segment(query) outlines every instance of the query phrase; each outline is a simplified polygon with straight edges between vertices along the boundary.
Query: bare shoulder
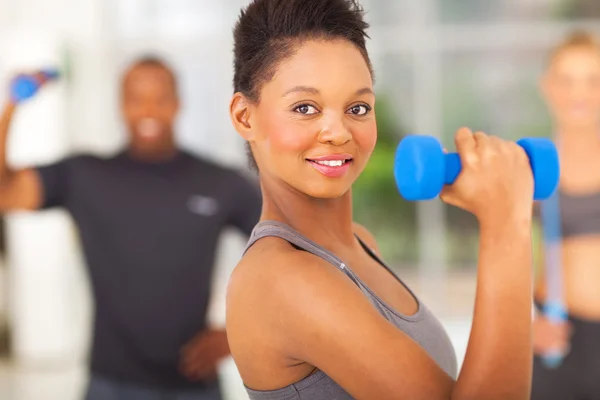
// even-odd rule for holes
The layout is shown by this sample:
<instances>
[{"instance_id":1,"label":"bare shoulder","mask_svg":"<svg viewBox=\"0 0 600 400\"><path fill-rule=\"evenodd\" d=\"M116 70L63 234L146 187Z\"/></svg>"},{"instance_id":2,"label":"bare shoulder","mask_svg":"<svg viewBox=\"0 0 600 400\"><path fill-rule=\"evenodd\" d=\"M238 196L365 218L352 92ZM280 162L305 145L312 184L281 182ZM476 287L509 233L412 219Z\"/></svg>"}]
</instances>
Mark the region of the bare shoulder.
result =
<instances>
[{"instance_id":1,"label":"bare shoulder","mask_svg":"<svg viewBox=\"0 0 600 400\"><path fill-rule=\"evenodd\" d=\"M316 335L315 331L326 321L331 324L336 318L335 310L349 291L362 298L358 289L337 267L308 252L298 250L281 238L263 238L254 244L244 256L232 274L227 292L226 321L229 345L238 370L247 385L254 388L283 387L308 374L312 369L302 351Z\"/></svg>"},{"instance_id":2,"label":"bare shoulder","mask_svg":"<svg viewBox=\"0 0 600 400\"><path fill-rule=\"evenodd\" d=\"M360 224L354 221L353 225L354 233L370 248L377 254L380 255L380 251L376 240L374 236L367 228Z\"/></svg>"},{"instance_id":3,"label":"bare shoulder","mask_svg":"<svg viewBox=\"0 0 600 400\"><path fill-rule=\"evenodd\" d=\"M245 292L250 289L256 287L263 289L276 283L290 283L288 279L296 279L305 274L309 274L313 269L309 267L315 263L319 263L320 259L307 252L298 250L285 240L277 237L267 237L258 241L248 250L235 269L230 279L229 292L233 295L238 292ZM301 266L308 268L297 268Z\"/></svg>"},{"instance_id":4,"label":"bare shoulder","mask_svg":"<svg viewBox=\"0 0 600 400\"><path fill-rule=\"evenodd\" d=\"M278 313L285 308L286 304L295 306L298 302L311 301L309 292L317 285L324 281L331 282L331 280L343 285L347 280L343 273L323 259L305 251L298 250L285 240L275 237L268 237L257 241L244 256L233 272L230 279L227 294L227 303L228 315L235 319L238 311L243 311L244 319L251 315L258 319L270 318L271 313Z\"/></svg>"}]
</instances>

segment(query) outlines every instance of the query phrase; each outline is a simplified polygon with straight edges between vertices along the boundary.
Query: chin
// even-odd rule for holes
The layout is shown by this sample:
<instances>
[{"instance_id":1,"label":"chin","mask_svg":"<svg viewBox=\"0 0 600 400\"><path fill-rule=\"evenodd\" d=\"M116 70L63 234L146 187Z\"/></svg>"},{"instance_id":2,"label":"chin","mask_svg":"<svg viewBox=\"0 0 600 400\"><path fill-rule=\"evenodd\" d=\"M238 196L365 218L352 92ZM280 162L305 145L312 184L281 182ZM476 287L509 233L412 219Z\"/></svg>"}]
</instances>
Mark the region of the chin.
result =
<instances>
[{"instance_id":1,"label":"chin","mask_svg":"<svg viewBox=\"0 0 600 400\"><path fill-rule=\"evenodd\" d=\"M162 132L153 134L146 134L138 132L134 132L132 136L132 140L139 143L156 143L164 141L168 135L166 132Z\"/></svg>"},{"instance_id":2,"label":"chin","mask_svg":"<svg viewBox=\"0 0 600 400\"><path fill-rule=\"evenodd\" d=\"M338 184L312 185L309 187L303 188L299 190L309 196L316 199L336 199L341 197L350 192L351 186L347 184L343 184Z\"/></svg>"},{"instance_id":3,"label":"chin","mask_svg":"<svg viewBox=\"0 0 600 400\"><path fill-rule=\"evenodd\" d=\"M568 126L581 129L585 129L596 126L598 124L598 120L594 118L590 118L589 116L574 116L570 115L564 118L563 117L563 122Z\"/></svg>"}]
</instances>

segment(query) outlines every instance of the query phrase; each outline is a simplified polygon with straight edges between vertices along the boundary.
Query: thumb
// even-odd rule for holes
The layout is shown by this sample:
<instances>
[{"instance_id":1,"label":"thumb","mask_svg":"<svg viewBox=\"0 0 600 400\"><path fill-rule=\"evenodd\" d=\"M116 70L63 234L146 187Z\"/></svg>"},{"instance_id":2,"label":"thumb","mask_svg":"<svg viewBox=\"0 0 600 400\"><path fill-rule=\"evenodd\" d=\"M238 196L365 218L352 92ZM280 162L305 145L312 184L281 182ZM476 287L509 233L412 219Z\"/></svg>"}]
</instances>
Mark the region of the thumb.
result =
<instances>
[{"instance_id":1,"label":"thumb","mask_svg":"<svg viewBox=\"0 0 600 400\"><path fill-rule=\"evenodd\" d=\"M451 185L444 186L439 195L440 199L444 202L450 205L460 208L464 208L464 203L460 200L460 196L456 195L456 189Z\"/></svg>"},{"instance_id":2,"label":"thumb","mask_svg":"<svg viewBox=\"0 0 600 400\"><path fill-rule=\"evenodd\" d=\"M455 190L452 185L445 185L442 189L439 195L440 199L446 203L457 207L461 207L461 203L459 199L455 194ZM463 128L466 132L464 133L470 134L470 130L467 128ZM443 148L444 154L448 154L448 148ZM460 132L461 136L460 130L455 140L458 145L458 136ZM464 139L459 139L462 140Z\"/></svg>"}]
</instances>

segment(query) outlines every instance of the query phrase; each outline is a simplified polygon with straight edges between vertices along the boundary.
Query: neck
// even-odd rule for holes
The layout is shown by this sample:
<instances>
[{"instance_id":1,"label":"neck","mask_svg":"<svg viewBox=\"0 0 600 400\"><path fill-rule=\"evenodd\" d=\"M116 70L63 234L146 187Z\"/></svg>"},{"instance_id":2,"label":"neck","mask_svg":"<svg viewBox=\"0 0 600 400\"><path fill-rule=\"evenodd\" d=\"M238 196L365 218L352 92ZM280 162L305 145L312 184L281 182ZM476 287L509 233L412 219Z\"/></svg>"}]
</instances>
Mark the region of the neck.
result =
<instances>
[{"instance_id":1,"label":"neck","mask_svg":"<svg viewBox=\"0 0 600 400\"><path fill-rule=\"evenodd\" d=\"M600 137L600 127L596 125L583 126L564 124L559 124L556 129L558 142L562 148L579 148L588 146L592 143L597 142Z\"/></svg>"},{"instance_id":2,"label":"neck","mask_svg":"<svg viewBox=\"0 0 600 400\"><path fill-rule=\"evenodd\" d=\"M355 244L352 214L352 196L350 190L339 198L329 199L319 199L311 197L288 186L284 187L276 187L260 181L263 193L263 206L262 219L279 221L292 227L306 237L328 248L343 245L351 246Z\"/></svg>"},{"instance_id":3,"label":"neck","mask_svg":"<svg viewBox=\"0 0 600 400\"><path fill-rule=\"evenodd\" d=\"M164 146L159 149L154 150L150 150L133 146L129 146L128 150L128 154L134 159L139 161L151 163L158 163L168 161L174 158L177 153L177 148L173 145L168 146Z\"/></svg>"}]
</instances>

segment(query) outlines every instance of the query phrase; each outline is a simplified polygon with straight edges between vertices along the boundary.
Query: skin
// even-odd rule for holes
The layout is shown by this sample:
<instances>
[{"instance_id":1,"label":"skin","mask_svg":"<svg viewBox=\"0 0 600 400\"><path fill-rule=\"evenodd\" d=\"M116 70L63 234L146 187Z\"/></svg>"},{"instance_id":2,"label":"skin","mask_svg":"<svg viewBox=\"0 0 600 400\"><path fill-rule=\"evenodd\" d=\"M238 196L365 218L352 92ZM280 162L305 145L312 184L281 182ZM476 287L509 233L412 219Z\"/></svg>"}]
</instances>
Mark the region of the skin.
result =
<instances>
[{"instance_id":1,"label":"skin","mask_svg":"<svg viewBox=\"0 0 600 400\"><path fill-rule=\"evenodd\" d=\"M174 124L179 111L180 105L173 76L171 72L163 67L151 65L141 65L132 68L124 77L122 87L122 100L121 104L122 114L129 133L129 151L134 157L144 160L161 160L171 158L177 150L174 138Z\"/></svg>"},{"instance_id":2,"label":"skin","mask_svg":"<svg viewBox=\"0 0 600 400\"><path fill-rule=\"evenodd\" d=\"M578 197L597 193L600 189L600 128L600 50L589 46L578 46L562 50L553 59L542 79L542 92L550 110L554 121L559 153L561 160L561 173L560 190L567 195ZM592 234L564 239L562 245L563 284L566 304L570 314L589 320L600 320L600 294L595 283L600 281L600 271L597 266L597 262L600 258L600 235ZM536 352L541 353L554 348L566 348L571 334L568 324L553 325L541 316L534 322L534 341ZM536 299L543 303L546 297L545 275L541 274L536 281ZM539 248L540 253L544 250Z\"/></svg>"},{"instance_id":3,"label":"skin","mask_svg":"<svg viewBox=\"0 0 600 400\"><path fill-rule=\"evenodd\" d=\"M232 354L245 385L256 390L273 390L292 384L318 370L324 371L356 399L529 399L531 375L531 216L533 181L526 154L515 144L463 128L456 133L456 144L463 163L463 171L453 186L445 188L441 196L446 202L476 214L481 228L478 285L473 327L464 366L457 381L450 379L416 342L387 322L347 276L325 261L306 252L298 251L282 239L271 237L259 240L244 256L231 276L227 300L227 331ZM237 92L231 100L230 115L237 132L251 144L259 168L263 197L262 220L282 221L340 257L381 298L402 314L415 314L418 304L405 287L367 254L355 238L355 233L378 253L376 240L366 229L352 221L351 186L363 170L376 143L375 98L368 66L357 47L345 40L310 40L300 43L292 56L279 62L275 76L259 88L260 98L254 101ZM332 178L319 173L308 160L317 156L343 153L353 157L348 171L340 177ZM298 86L312 89L289 93Z\"/></svg>"},{"instance_id":4,"label":"skin","mask_svg":"<svg viewBox=\"0 0 600 400\"><path fill-rule=\"evenodd\" d=\"M164 162L174 157L177 151L173 128L179 109L179 101L173 73L161 65L141 64L133 66L123 77L121 95L121 106L123 118L128 130L128 145L127 150L131 157L141 162L150 163ZM31 168L13 170L6 164L6 143L11 122L18 107L14 102L9 101L0 118L0 212L5 213L18 210L35 210L39 208L43 198L42 186L36 171ZM181 349L180 371L191 380L216 378L218 363L230 353L225 330L207 330L198 333Z\"/></svg>"}]
</instances>

